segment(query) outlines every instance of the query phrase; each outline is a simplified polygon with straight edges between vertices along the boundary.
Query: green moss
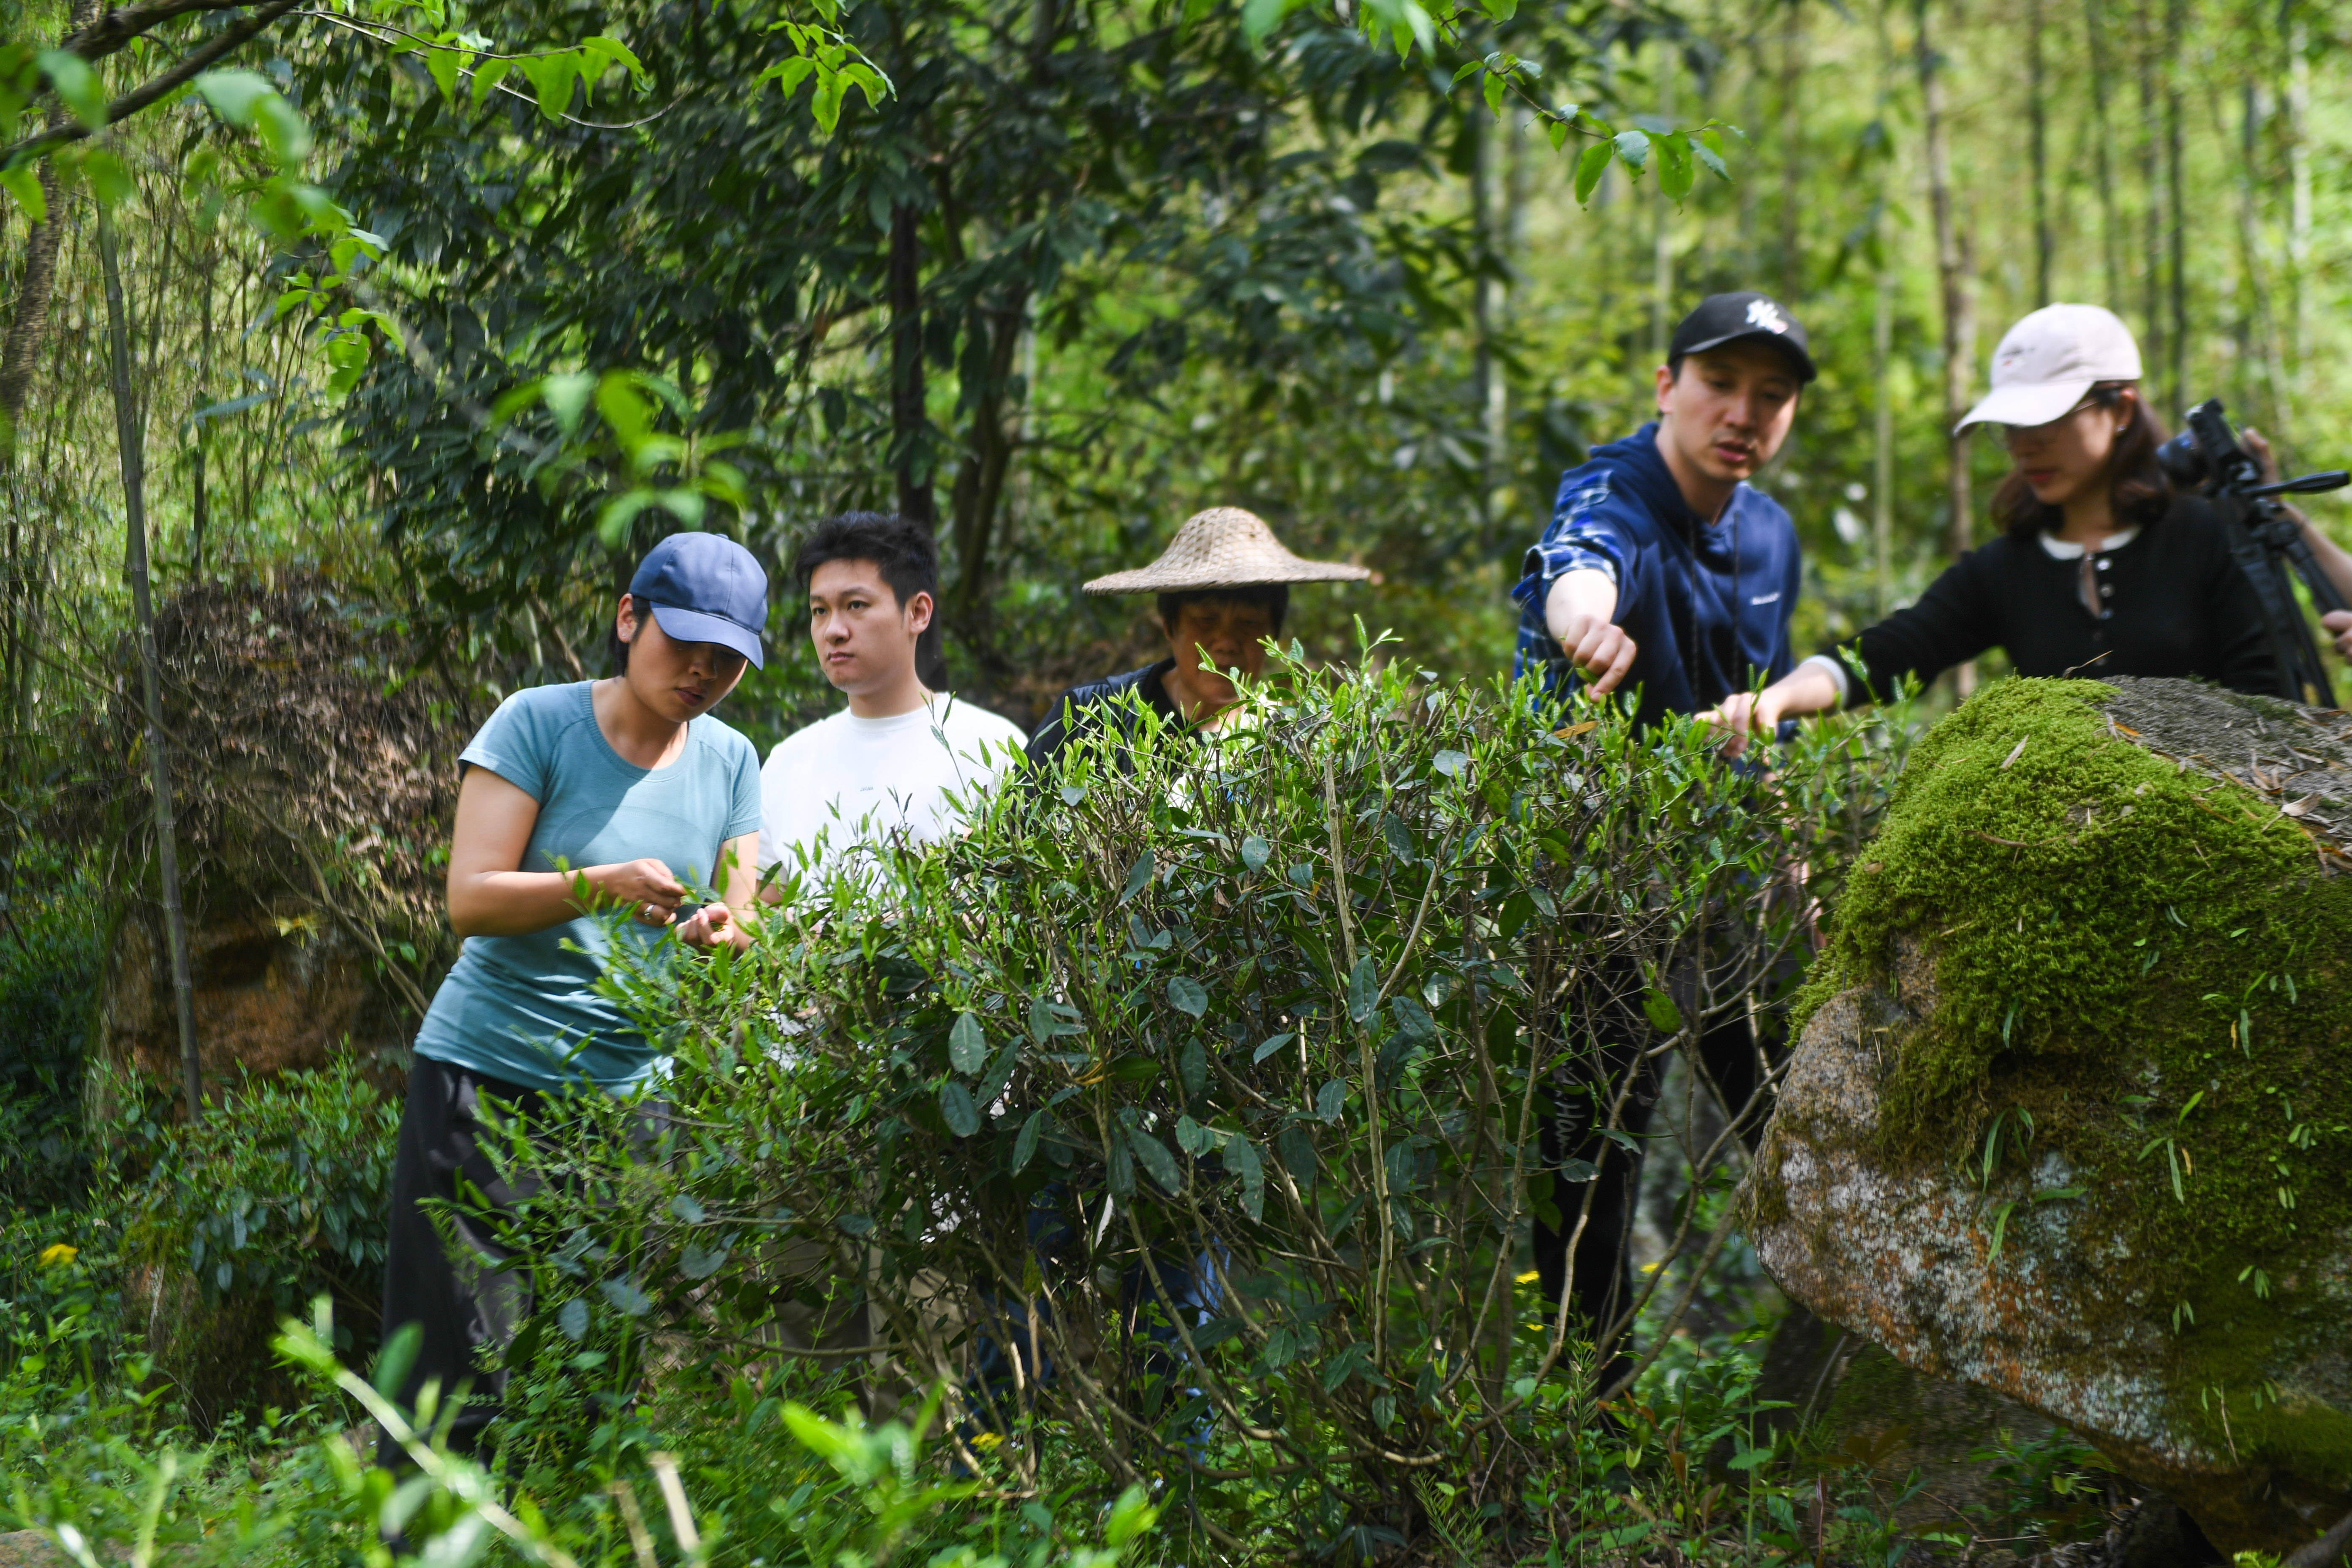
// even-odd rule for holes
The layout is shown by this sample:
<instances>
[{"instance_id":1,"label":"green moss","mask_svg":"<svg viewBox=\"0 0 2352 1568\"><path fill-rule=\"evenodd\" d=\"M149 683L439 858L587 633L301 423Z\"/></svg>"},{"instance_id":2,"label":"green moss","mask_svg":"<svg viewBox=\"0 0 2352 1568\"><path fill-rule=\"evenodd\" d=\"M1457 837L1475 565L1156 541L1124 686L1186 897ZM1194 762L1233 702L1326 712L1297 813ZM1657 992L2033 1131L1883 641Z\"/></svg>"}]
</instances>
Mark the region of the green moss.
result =
<instances>
[{"instance_id":1,"label":"green moss","mask_svg":"<svg viewBox=\"0 0 2352 1568\"><path fill-rule=\"evenodd\" d=\"M1988 1186L1987 1213L2009 1201L2033 1214L2034 1171L2061 1155L2095 1226L2120 1242L2119 1271L2143 1320L2180 1312L2176 1387L2231 1390L2231 1416L2298 1454L2295 1468L2352 1481L2352 1447L2339 1425L2252 1410L2254 1390L2294 1376L2348 1304L2321 1298L2315 1271L2352 1231L2352 879L2324 877L2305 835L2252 793L2151 754L2113 731L2100 708L2111 689L2096 683L2017 679L1984 691L1931 733L1915 752L1878 840L1864 856L1801 1012L1858 983L1891 986L1899 938L1922 942L1932 963L1937 1003L1922 1026L1905 1032L1885 1080L1881 1155L1897 1162L1949 1162ZM2221 1447L2226 1438L2210 1394L2188 1416ZM1997 1121L2004 1153L1988 1178L1983 1157ZM2243 1425L2225 1436L2244 1451Z\"/></svg>"}]
</instances>

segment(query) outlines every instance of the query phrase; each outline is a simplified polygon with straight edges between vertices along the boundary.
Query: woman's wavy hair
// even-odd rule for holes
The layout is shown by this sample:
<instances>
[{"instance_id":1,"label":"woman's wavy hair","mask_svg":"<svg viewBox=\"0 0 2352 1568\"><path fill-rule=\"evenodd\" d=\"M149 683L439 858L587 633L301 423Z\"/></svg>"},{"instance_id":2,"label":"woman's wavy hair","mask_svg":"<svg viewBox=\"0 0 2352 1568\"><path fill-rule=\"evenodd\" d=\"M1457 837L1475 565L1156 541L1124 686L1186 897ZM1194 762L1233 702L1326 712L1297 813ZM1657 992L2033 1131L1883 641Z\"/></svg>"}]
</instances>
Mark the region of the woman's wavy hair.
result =
<instances>
[{"instance_id":1,"label":"woman's wavy hair","mask_svg":"<svg viewBox=\"0 0 2352 1568\"><path fill-rule=\"evenodd\" d=\"M2159 521L2172 504L2174 491L2156 456L2167 435L2137 383L2116 382L2095 384L2087 397L2095 405L2111 408L2126 392L2132 393L2136 414L2118 437L2108 461L2111 514L2116 528L2146 527ZM2021 471L2014 469L2001 480L1991 501L1991 517L2011 536L2023 540L2059 530L2064 521L2062 509L2039 500Z\"/></svg>"}]
</instances>

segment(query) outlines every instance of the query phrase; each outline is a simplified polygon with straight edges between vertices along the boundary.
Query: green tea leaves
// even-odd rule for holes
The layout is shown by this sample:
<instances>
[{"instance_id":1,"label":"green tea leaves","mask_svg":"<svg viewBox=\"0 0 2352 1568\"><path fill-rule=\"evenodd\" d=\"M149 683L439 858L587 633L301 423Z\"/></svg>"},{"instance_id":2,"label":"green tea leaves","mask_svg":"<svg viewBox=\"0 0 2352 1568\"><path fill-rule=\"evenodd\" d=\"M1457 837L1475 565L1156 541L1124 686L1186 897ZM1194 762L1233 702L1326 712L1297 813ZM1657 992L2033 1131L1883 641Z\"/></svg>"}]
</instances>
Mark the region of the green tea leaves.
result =
<instances>
[{"instance_id":1,"label":"green tea leaves","mask_svg":"<svg viewBox=\"0 0 2352 1568\"><path fill-rule=\"evenodd\" d=\"M1350 1019L1360 1025L1370 1019L1379 1004L1380 977L1378 963L1368 952L1359 960L1349 975L1348 989L1348 1006Z\"/></svg>"},{"instance_id":2,"label":"green tea leaves","mask_svg":"<svg viewBox=\"0 0 2352 1568\"><path fill-rule=\"evenodd\" d=\"M1122 1131L1139 1163L1151 1179L1171 1195L1182 1191L1181 1173L1174 1157L1158 1138L1133 1127L1124 1127Z\"/></svg>"},{"instance_id":3,"label":"green tea leaves","mask_svg":"<svg viewBox=\"0 0 2352 1568\"><path fill-rule=\"evenodd\" d=\"M1118 903L1123 905L1130 901L1151 882L1155 868L1154 857L1148 847L1131 863Z\"/></svg>"},{"instance_id":4,"label":"green tea leaves","mask_svg":"<svg viewBox=\"0 0 2352 1568\"><path fill-rule=\"evenodd\" d=\"M1199 982L1188 976L1179 975L1171 978L1166 988L1169 1002L1181 1012L1197 1019L1204 1016L1209 1005L1209 993Z\"/></svg>"},{"instance_id":5,"label":"green tea leaves","mask_svg":"<svg viewBox=\"0 0 2352 1568\"><path fill-rule=\"evenodd\" d=\"M983 1029L975 1015L967 1011L960 1015L950 1033L949 1048L950 1063L956 1071L974 1076L980 1071L986 1058L986 1040Z\"/></svg>"},{"instance_id":6,"label":"green tea leaves","mask_svg":"<svg viewBox=\"0 0 2352 1568\"><path fill-rule=\"evenodd\" d=\"M1011 1171L1017 1175L1026 1168L1037 1152L1048 1114L1044 1109L1034 1110L1024 1122L1016 1138L1011 1160Z\"/></svg>"}]
</instances>

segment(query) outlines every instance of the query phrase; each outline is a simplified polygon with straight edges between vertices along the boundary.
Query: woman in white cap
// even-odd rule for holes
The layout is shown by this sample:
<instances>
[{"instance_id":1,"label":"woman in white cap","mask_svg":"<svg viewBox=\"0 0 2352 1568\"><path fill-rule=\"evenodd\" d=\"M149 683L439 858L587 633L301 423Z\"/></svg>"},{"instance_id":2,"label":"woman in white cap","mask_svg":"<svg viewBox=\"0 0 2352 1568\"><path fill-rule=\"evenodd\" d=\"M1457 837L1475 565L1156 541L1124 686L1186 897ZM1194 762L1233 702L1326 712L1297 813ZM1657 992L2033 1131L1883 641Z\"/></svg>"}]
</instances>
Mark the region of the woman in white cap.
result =
<instances>
[{"instance_id":1,"label":"woman in white cap","mask_svg":"<svg viewBox=\"0 0 2352 1568\"><path fill-rule=\"evenodd\" d=\"M1073 738L1108 721L1123 732L1131 727L1133 710L1122 702L1129 694L1162 719L1163 733L1179 734L1199 728L1213 729L1240 699L1233 677L1256 678L1264 668L1265 639L1280 635L1290 584L1367 579L1371 574L1361 566L1302 559L1285 548L1261 519L1239 508L1214 508L1188 518L1162 554L1148 567L1098 577L1082 585L1087 595L1157 594L1159 618L1171 646L1171 656L1145 668L1073 687L1055 700L1028 744L1030 761L1044 766Z\"/></svg>"},{"instance_id":2,"label":"woman in white cap","mask_svg":"<svg viewBox=\"0 0 2352 1568\"><path fill-rule=\"evenodd\" d=\"M2021 677L2198 677L2246 693L2293 695L2273 656L2256 593L2231 556L2221 521L2202 497L2173 488L2156 460L2164 433L2140 393L2141 357L2127 327L2106 309L2059 303L2030 313L2003 336L1994 357L1991 391L1959 424L1997 429L2014 464L1990 503L2002 536L1969 552L1940 574L1917 602L1860 633L1837 657L1819 654L1755 696L1735 695L1706 716L1729 731L1734 752L1786 719L1889 698L1907 677L1923 682L1997 646Z\"/></svg>"}]
</instances>

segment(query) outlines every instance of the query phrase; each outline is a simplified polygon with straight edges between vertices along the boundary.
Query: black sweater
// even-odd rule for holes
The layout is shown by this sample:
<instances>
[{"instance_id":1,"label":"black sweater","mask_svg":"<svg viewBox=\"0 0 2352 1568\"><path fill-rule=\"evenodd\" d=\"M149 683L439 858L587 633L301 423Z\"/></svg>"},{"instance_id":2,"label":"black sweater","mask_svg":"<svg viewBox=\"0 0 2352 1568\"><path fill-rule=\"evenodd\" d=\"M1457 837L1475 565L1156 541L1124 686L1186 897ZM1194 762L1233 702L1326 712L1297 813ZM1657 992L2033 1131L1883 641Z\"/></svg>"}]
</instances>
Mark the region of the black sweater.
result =
<instances>
[{"instance_id":1,"label":"black sweater","mask_svg":"<svg viewBox=\"0 0 2352 1568\"><path fill-rule=\"evenodd\" d=\"M2293 697L2274 661L2255 590L2230 552L2223 524L2204 499L2179 494L2166 515L2126 543L2100 556L2095 569L2106 614L2095 620L2079 596L2080 562L2053 559L2037 539L2006 535L1967 553L1937 577L1917 602L1864 630L1853 641L1865 675L1852 694L1854 702L1889 699L1906 675L1925 681L1995 647L2005 648L2018 675L2032 677L2198 677L2242 692Z\"/></svg>"},{"instance_id":2,"label":"black sweater","mask_svg":"<svg viewBox=\"0 0 2352 1568\"><path fill-rule=\"evenodd\" d=\"M1181 733L1184 728L1179 710L1165 689L1164 677L1174 669L1175 659L1171 657L1142 668L1075 686L1055 698L1026 744L1027 760L1038 770L1050 769L1056 755L1073 738L1100 729L1108 718L1124 735L1132 726L1119 700L1131 690L1166 722L1162 736Z\"/></svg>"}]
</instances>

